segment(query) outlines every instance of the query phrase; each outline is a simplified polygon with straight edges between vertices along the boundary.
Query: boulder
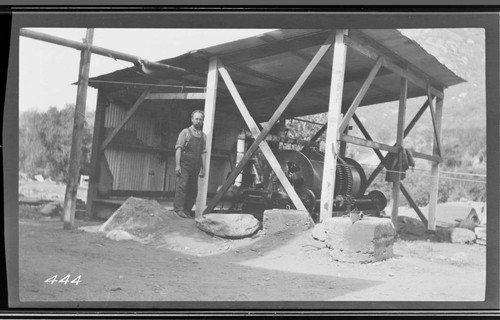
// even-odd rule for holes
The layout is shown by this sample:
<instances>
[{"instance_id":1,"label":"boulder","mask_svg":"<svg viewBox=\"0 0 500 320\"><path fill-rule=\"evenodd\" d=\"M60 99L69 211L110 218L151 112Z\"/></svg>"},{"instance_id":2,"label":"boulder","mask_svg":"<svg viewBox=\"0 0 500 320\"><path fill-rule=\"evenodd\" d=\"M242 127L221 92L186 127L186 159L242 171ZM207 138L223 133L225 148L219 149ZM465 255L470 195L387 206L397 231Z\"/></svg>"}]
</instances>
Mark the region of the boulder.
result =
<instances>
[{"instance_id":1,"label":"boulder","mask_svg":"<svg viewBox=\"0 0 500 320\"><path fill-rule=\"evenodd\" d=\"M121 230L115 229L110 231L106 234L106 238L117 241L132 240L140 240L128 232L124 230Z\"/></svg>"},{"instance_id":2,"label":"boulder","mask_svg":"<svg viewBox=\"0 0 500 320\"><path fill-rule=\"evenodd\" d=\"M474 242L476 238L476 234L472 231L468 229L464 228L454 228L451 232L450 236L452 244L453 243L470 243Z\"/></svg>"},{"instance_id":3,"label":"boulder","mask_svg":"<svg viewBox=\"0 0 500 320\"><path fill-rule=\"evenodd\" d=\"M426 230L426 228L424 224L418 219L406 216L398 216L397 221L398 221L397 232L397 233L401 235L410 234L417 236L421 236L425 234Z\"/></svg>"},{"instance_id":4,"label":"boulder","mask_svg":"<svg viewBox=\"0 0 500 320\"><path fill-rule=\"evenodd\" d=\"M54 202L52 202L47 204L39 211L41 215L46 216L52 216L50 217L58 216L62 215L62 208L61 204Z\"/></svg>"},{"instance_id":5,"label":"boulder","mask_svg":"<svg viewBox=\"0 0 500 320\"><path fill-rule=\"evenodd\" d=\"M253 215L247 214L221 214L213 213L211 214L207 214L195 220L196 226L201 230L209 234L224 238L235 239L247 237L256 233L260 228L260 223Z\"/></svg>"},{"instance_id":6,"label":"boulder","mask_svg":"<svg viewBox=\"0 0 500 320\"><path fill-rule=\"evenodd\" d=\"M43 182L44 180L43 176L39 174L34 176L35 180L39 182Z\"/></svg>"},{"instance_id":7,"label":"boulder","mask_svg":"<svg viewBox=\"0 0 500 320\"><path fill-rule=\"evenodd\" d=\"M295 231L301 232L309 229L315 224L307 211L294 210L288 209L273 209L271 210L265 210L263 216L263 233L267 235L274 234L291 233Z\"/></svg>"},{"instance_id":8,"label":"boulder","mask_svg":"<svg viewBox=\"0 0 500 320\"><path fill-rule=\"evenodd\" d=\"M324 220L326 235L326 245L334 251L330 253L335 260L346 262L371 262L384 260L393 257L393 244L395 233L394 227L390 219L371 217L366 217L353 223L349 217L335 217Z\"/></svg>"}]
</instances>

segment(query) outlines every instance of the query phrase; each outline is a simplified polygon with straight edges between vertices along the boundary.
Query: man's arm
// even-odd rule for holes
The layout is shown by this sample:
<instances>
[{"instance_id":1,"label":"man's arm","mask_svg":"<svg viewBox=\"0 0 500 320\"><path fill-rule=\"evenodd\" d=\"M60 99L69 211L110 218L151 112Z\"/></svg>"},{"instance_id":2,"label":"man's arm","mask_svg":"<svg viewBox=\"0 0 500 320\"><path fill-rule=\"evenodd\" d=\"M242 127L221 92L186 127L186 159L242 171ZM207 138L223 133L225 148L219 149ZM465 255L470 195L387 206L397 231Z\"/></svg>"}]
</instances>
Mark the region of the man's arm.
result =
<instances>
[{"instance_id":1,"label":"man's arm","mask_svg":"<svg viewBox=\"0 0 500 320\"><path fill-rule=\"evenodd\" d=\"M176 175L180 175L181 173L181 169L180 162L181 156L184 146L186 139L186 134L184 129L183 131L181 131L178 137L175 148L175 165L176 165L175 169Z\"/></svg>"},{"instance_id":2,"label":"man's arm","mask_svg":"<svg viewBox=\"0 0 500 320\"><path fill-rule=\"evenodd\" d=\"M206 134L202 132L202 148L201 159L202 159L200 171L200 177L204 177L205 173L206 159Z\"/></svg>"},{"instance_id":3,"label":"man's arm","mask_svg":"<svg viewBox=\"0 0 500 320\"><path fill-rule=\"evenodd\" d=\"M175 155L175 161L176 165L175 169L176 175L180 175L181 174L180 157L181 159L182 148L178 147L180 148L176 148Z\"/></svg>"},{"instance_id":4,"label":"man's arm","mask_svg":"<svg viewBox=\"0 0 500 320\"><path fill-rule=\"evenodd\" d=\"M206 158L206 154L205 152L201 154L201 160L202 158L200 172L199 176L201 177L204 177L205 173L205 166Z\"/></svg>"}]
</instances>

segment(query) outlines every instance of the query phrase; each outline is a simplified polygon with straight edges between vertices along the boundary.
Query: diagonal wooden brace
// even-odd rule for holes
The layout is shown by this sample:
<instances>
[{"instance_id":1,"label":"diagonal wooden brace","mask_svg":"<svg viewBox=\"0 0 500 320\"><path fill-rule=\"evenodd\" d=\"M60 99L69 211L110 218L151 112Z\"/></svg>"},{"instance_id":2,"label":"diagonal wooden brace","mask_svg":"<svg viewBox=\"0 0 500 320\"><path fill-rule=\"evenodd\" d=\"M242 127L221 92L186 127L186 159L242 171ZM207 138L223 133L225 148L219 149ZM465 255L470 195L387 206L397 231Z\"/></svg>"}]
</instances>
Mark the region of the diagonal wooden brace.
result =
<instances>
[{"instance_id":1,"label":"diagonal wooden brace","mask_svg":"<svg viewBox=\"0 0 500 320\"><path fill-rule=\"evenodd\" d=\"M348 110L344 116L341 123L339 127L339 132L343 132L347 127L352 116L355 112L371 85L381 67L383 62L383 58L379 57L372 68L370 72Z\"/></svg>"},{"instance_id":2,"label":"diagonal wooden brace","mask_svg":"<svg viewBox=\"0 0 500 320\"><path fill-rule=\"evenodd\" d=\"M426 101L419 110L412 120L408 125L404 131L404 137L405 137L410 133L414 126L418 121L427 107L429 106L429 100L426 100ZM384 158L368 179L366 184L366 188L373 182L378 175L383 169L385 165L385 158ZM353 118L360 129L368 140L369 134L368 136L366 135L368 134L361 123L357 117L355 119L353 116ZM370 138L369 138L370 141L372 139Z\"/></svg>"},{"instance_id":3,"label":"diagonal wooden brace","mask_svg":"<svg viewBox=\"0 0 500 320\"><path fill-rule=\"evenodd\" d=\"M104 151L109 144L118 133L126 124L137 110L151 90L151 88L147 87L144 91L125 116L125 117L118 126L114 128L114 129L111 133L105 140L102 145L100 149L101 152Z\"/></svg>"},{"instance_id":4,"label":"diagonal wooden brace","mask_svg":"<svg viewBox=\"0 0 500 320\"><path fill-rule=\"evenodd\" d=\"M434 138L436 143L438 154L441 158L441 151L439 135L437 130L436 121L434 110L434 106L432 100L433 99L431 95L430 89L428 87L427 92L427 94L429 103L429 107L431 114L432 121L434 133Z\"/></svg>"},{"instance_id":5,"label":"diagonal wooden brace","mask_svg":"<svg viewBox=\"0 0 500 320\"><path fill-rule=\"evenodd\" d=\"M289 180L288 180L275 156L266 141L261 141L260 146L263 153L291 200L295 207L300 210L307 210L294 189ZM235 102L254 138L257 138L261 132L256 123L250 114L235 86L229 74L220 60L219 62L219 73L222 77Z\"/></svg>"},{"instance_id":6,"label":"diagonal wooden brace","mask_svg":"<svg viewBox=\"0 0 500 320\"><path fill-rule=\"evenodd\" d=\"M206 214L212 211L239 174L257 149L260 144L265 138L286 109L293 98L303 85L309 76L335 41L335 34L333 31L328 38L318 51L289 92L278 107L268 122L268 124L255 139L254 143L249 148L233 172L229 176L211 201L204 210L203 214Z\"/></svg>"}]
</instances>

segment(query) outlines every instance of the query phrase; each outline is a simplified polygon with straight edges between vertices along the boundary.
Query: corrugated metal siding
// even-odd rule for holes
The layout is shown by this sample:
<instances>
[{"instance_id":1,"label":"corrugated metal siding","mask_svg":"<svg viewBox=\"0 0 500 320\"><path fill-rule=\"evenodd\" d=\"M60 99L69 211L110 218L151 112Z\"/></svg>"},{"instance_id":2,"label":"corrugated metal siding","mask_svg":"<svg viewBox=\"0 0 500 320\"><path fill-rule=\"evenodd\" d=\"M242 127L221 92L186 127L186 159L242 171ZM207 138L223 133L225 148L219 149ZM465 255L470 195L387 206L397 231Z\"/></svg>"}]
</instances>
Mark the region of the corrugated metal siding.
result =
<instances>
[{"instance_id":1,"label":"corrugated metal siding","mask_svg":"<svg viewBox=\"0 0 500 320\"><path fill-rule=\"evenodd\" d=\"M163 190L164 172L165 162L160 161L158 154L151 153L138 150L128 150L114 149L110 148L104 151L114 178L113 185L113 189L118 190L132 190L159 191ZM135 131L137 139L141 141L143 145L152 146L158 146L160 137L154 135L154 117L148 113L136 113L123 128L124 130ZM122 120L128 110L115 104L110 104L106 111L105 124L105 128L115 128Z\"/></svg>"}]
</instances>

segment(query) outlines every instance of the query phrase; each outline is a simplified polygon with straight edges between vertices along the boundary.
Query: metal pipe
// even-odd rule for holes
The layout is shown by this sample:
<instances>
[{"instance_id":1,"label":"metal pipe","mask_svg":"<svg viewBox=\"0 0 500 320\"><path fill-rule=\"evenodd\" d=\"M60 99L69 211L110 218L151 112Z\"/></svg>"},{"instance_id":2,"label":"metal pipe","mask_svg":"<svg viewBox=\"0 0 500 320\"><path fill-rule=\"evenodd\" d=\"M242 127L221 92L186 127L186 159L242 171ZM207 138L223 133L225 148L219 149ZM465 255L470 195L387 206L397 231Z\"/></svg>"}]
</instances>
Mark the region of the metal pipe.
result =
<instances>
[{"instance_id":1,"label":"metal pipe","mask_svg":"<svg viewBox=\"0 0 500 320\"><path fill-rule=\"evenodd\" d=\"M140 65L147 68L153 68L159 71L164 71L179 74L185 74L189 73L186 69L149 61L136 56L88 44L82 43L35 31L26 29L20 29L20 35L32 39L39 40L80 50L85 50L89 49L91 53L97 54L115 59L118 59L130 62L136 65Z\"/></svg>"}]
</instances>

